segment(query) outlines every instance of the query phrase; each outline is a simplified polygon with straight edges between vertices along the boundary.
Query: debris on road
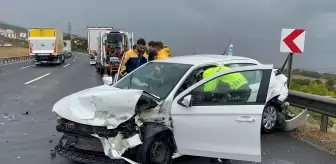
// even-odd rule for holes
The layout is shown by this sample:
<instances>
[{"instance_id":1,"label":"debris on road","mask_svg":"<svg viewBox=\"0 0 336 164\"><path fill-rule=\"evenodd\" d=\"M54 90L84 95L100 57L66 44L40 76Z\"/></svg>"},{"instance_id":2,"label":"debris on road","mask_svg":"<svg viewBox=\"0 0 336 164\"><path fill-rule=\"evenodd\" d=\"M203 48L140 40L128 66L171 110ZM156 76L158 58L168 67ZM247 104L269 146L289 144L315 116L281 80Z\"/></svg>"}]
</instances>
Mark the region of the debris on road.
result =
<instances>
[{"instance_id":1,"label":"debris on road","mask_svg":"<svg viewBox=\"0 0 336 164\"><path fill-rule=\"evenodd\" d=\"M56 152L54 150L50 150L50 152L51 158L57 157L56 156Z\"/></svg>"},{"instance_id":2,"label":"debris on road","mask_svg":"<svg viewBox=\"0 0 336 164\"><path fill-rule=\"evenodd\" d=\"M29 112L27 110L24 114L23 112L22 115L29 115Z\"/></svg>"}]
</instances>

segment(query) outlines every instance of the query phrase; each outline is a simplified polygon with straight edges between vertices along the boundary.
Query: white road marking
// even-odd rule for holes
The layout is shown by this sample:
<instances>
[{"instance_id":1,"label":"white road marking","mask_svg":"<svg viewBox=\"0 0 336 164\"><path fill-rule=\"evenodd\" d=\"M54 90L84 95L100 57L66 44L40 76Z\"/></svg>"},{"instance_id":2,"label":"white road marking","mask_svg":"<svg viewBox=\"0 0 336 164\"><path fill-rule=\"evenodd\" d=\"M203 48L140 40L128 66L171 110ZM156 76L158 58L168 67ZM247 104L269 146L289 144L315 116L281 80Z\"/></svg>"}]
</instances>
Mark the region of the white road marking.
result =
<instances>
[{"instance_id":1,"label":"white road marking","mask_svg":"<svg viewBox=\"0 0 336 164\"><path fill-rule=\"evenodd\" d=\"M76 60L73 60L74 63Z\"/></svg>"},{"instance_id":2,"label":"white road marking","mask_svg":"<svg viewBox=\"0 0 336 164\"><path fill-rule=\"evenodd\" d=\"M28 68L34 66L36 65L34 65L28 65L30 66L26 66L19 68L22 69Z\"/></svg>"},{"instance_id":3,"label":"white road marking","mask_svg":"<svg viewBox=\"0 0 336 164\"><path fill-rule=\"evenodd\" d=\"M46 74L39 77L29 81L23 84L29 84L33 82L43 78L51 74L49 73Z\"/></svg>"},{"instance_id":4,"label":"white road marking","mask_svg":"<svg viewBox=\"0 0 336 164\"><path fill-rule=\"evenodd\" d=\"M68 65L63 66L64 68L70 65L71 64L66 64Z\"/></svg>"}]
</instances>

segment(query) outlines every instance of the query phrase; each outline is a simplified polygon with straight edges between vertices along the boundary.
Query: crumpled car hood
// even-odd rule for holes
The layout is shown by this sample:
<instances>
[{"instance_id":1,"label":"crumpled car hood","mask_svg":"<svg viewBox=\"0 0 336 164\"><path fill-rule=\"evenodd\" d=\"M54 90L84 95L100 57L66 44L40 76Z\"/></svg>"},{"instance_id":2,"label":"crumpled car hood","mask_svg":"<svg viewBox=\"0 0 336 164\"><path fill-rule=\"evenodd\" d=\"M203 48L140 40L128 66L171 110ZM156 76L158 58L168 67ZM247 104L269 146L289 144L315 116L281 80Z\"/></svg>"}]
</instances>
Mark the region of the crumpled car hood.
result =
<instances>
[{"instance_id":1,"label":"crumpled car hood","mask_svg":"<svg viewBox=\"0 0 336 164\"><path fill-rule=\"evenodd\" d=\"M143 92L142 90L126 89L121 89L106 85L100 86L84 90L65 97L54 104L53 108L53 112L64 118L78 123L95 126L105 126L109 129L114 129L120 124L128 120L135 114L135 110L137 103Z\"/></svg>"}]
</instances>

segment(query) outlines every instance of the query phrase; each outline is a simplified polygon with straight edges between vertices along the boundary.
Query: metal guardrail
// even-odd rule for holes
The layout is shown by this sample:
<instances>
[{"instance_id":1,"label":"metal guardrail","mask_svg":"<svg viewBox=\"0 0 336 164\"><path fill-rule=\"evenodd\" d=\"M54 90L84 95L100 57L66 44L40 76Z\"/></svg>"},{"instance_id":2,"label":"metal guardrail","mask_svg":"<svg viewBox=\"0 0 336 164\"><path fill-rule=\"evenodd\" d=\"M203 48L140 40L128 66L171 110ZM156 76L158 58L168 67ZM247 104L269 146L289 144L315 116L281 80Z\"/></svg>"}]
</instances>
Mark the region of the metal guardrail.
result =
<instances>
[{"instance_id":1,"label":"metal guardrail","mask_svg":"<svg viewBox=\"0 0 336 164\"><path fill-rule=\"evenodd\" d=\"M301 92L295 91L290 90L289 93L287 100L290 104L290 105L301 108L304 108L310 111L312 111L321 114L321 119L320 130L323 132L327 132L328 124L328 117L336 117L336 99L323 96L315 95Z\"/></svg>"},{"instance_id":2,"label":"metal guardrail","mask_svg":"<svg viewBox=\"0 0 336 164\"><path fill-rule=\"evenodd\" d=\"M4 57L0 58L0 65L2 65L12 63L23 61L32 60L31 56L19 56L17 57Z\"/></svg>"}]
</instances>

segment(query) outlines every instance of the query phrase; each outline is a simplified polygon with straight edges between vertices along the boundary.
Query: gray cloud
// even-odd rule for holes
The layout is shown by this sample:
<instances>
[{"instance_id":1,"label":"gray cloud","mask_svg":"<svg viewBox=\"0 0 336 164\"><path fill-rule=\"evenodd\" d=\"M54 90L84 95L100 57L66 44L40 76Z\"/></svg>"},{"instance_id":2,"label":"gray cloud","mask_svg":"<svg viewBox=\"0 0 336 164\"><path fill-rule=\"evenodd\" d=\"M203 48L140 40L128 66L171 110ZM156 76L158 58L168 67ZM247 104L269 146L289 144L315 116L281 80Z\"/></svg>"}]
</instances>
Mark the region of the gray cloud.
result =
<instances>
[{"instance_id":1,"label":"gray cloud","mask_svg":"<svg viewBox=\"0 0 336 164\"><path fill-rule=\"evenodd\" d=\"M336 1L330 0L315 1L311 0L256 0L252 1L244 0L225 1L221 0L172 0L168 1L156 0L133 1L129 0L67 0L49 1L41 0L12 0L1 2L0 21L21 25L26 27L39 26L50 26L59 28L66 31L67 21L72 22L74 32L85 36L86 26L112 26L134 32L137 37L143 37L147 40L162 40L171 47L173 53L177 55L191 54L195 48L197 53L222 53L230 38L233 37L235 55L251 57L265 63L281 64L287 55L279 52L281 28L303 28L307 29L305 50L305 54L295 56L295 67L315 68L332 67L336 58L334 44L336 20L334 19L336 14ZM8 6L16 6L14 9ZM56 6L62 4L61 8Z\"/></svg>"}]
</instances>

